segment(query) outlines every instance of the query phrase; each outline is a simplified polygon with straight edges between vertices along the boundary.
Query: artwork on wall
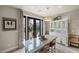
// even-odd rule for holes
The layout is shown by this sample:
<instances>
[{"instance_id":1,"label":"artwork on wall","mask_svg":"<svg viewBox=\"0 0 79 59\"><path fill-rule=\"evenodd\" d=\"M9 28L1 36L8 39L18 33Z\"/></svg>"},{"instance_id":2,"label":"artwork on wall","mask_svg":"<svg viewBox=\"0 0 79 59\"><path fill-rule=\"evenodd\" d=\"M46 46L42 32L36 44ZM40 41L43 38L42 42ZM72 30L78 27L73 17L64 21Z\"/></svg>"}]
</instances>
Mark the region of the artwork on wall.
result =
<instances>
[{"instance_id":1,"label":"artwork on wall","mask_svg":"<svg viewBox=\"0 0 79 59\"><path fill-rule=\"evenodd\" d=\"M3 17L2 20L3 18L3 30L16 30L16 19Z\"/></svg>"}]
</instances>

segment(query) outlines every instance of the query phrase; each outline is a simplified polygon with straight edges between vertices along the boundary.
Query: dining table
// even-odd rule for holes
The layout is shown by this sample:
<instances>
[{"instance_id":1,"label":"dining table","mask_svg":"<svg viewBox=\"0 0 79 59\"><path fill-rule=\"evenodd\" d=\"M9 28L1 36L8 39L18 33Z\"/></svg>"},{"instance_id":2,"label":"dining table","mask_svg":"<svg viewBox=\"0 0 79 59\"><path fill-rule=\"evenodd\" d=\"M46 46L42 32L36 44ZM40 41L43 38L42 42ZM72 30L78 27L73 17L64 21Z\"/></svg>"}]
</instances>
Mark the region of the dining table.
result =
<instances>
[{"instance_id":1,"label":"dining table","mask_svg":"<svg viewBox=\"0 0 79 59\"><path fill-rule=\"evenodd\" d=\"M25 41L25 52L28 53L36 53L40 51L45 45L49 44L55 40L56 40L56 36L45 35L46 40L43 40L43 39L39 37L30 39ZM56 44L56 41L55 42Z\"/></svg>"}]
</instances>

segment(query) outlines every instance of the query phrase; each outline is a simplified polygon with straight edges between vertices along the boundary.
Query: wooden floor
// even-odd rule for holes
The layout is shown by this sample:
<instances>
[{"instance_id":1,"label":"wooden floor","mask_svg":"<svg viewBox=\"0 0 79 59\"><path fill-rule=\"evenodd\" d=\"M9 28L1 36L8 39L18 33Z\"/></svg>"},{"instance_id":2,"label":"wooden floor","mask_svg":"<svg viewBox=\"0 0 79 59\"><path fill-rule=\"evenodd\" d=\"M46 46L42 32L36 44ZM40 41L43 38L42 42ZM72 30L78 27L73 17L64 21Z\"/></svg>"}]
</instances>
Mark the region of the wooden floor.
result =
<instances>
[{"instance_id":1,"label":"wooden floor","mask_svg":"<svg viewBox=\"0 0 79 59\"><path fill-rule=\"evenodd\" d=\"M56 44L56 53L79 53L79 48L69 47L64 46L59 44ZM25 48L21 48L23 49L20 49L16 51L12 52L15 53L25 53Z\"/></svg>"}]
</instances>

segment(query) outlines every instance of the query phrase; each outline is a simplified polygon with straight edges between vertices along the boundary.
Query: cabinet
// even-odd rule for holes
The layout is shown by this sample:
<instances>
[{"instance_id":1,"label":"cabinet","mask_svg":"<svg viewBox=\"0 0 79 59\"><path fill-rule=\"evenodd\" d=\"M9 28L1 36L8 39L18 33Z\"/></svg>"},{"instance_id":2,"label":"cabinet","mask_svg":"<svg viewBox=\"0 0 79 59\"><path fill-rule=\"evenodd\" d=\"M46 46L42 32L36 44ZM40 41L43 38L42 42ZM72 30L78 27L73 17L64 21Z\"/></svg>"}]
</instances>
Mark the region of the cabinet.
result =
<instances>
[{"instance_id":1,"label":"cabinet","mask_svg":"<svg viewBox=\"0 0 79 59\"><path fill-rule=\"evenodd\" d=\"M66 46L68 46L68 18L67 17L60 20L51 21L50 24L50 30L49 31L50 35L57 36L57 38L56 42Z\"/></svg>"}]
</instances>

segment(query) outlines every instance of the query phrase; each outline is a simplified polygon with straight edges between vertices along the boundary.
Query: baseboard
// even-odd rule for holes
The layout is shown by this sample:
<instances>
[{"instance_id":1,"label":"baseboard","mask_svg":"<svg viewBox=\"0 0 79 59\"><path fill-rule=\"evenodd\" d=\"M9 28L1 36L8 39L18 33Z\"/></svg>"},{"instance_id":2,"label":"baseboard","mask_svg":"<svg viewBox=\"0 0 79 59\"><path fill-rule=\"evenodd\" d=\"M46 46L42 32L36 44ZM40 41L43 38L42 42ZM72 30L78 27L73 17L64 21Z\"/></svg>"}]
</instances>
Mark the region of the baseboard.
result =
<instances>
[{"instance_id":1,"label":"baseboard","mask_svg":"<svg viewBox=\"0 0 79 59\"><path fill-rule=\"evenodd\" d=\"M6 49L2 51L0 51L0 53L5 53L16 50L17 48L18 50L18 46L14 46L16 47L13 47Z\"/></svg>"}]
</instances>

